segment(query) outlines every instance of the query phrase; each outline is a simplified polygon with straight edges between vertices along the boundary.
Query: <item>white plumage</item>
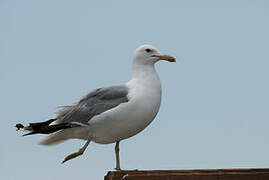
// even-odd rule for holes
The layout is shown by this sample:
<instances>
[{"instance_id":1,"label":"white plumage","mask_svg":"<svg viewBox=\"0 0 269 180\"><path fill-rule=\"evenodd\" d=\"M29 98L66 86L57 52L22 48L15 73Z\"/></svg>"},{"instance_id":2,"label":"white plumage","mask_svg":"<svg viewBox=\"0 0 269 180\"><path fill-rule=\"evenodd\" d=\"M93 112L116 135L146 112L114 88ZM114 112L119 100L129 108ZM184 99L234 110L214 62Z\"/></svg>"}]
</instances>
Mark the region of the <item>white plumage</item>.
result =
<instances>
[{"instance_id":1,"label":"white plumage","mask_svg":"<svg viewBox=\"0 0 269 180\"><path fill-rule=\"evenodd\" d=\"M78 102L71 106L67 106L61 109L53 122L43 127L48 128L52 128L56 131L44 137L39 143L43 145L52 145L74 138L88 140L87 146L90 141L98 143L105 144L117 142L135 135L141 131L151 123L157 114L159 110L161 102L161 82L155 68L154 64L160 60L166 60L171 62L175 62L174 58L167 55L163 55L154 47L150 45L141 45L135 52L133 57L132 74L132 79L125 84L120 86L114 86L98 89L90 93ZM33 131L29 134L42 133L42 129L38 131L31 125L23 129ZM64 162L77 156L75 153L65 161ZM117 163L117 169L119 169L119 165ZM59 125L62 129L58 130Z\"/></svg>"}]
</instances>

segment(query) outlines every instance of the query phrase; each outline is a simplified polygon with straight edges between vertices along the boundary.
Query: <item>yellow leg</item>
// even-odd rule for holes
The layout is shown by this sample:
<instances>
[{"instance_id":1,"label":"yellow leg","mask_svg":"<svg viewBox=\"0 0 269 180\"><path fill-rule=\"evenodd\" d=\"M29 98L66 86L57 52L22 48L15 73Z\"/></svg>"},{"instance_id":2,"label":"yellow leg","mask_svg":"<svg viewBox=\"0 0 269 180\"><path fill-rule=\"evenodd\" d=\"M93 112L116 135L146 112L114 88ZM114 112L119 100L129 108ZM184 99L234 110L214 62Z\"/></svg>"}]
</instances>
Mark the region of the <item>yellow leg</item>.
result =
<instances>
[{"instance_id":1,"label":"yellow leg","mask_svg":"<svg viewBox=\"0 0 269 180\"><path fill-rule=\"evenodd\" d=\"M65 158L62 162L62 163L66 163L65 162L77 157L78 156L82 155L91 141L91 139L88 139L84 146L80 149L78 150L80 151L71 154L66 157Z\"/></svg>"},{"instance_id":2,"label":"yellow leg","mask_svg":"<svg viewBox=\"0 0 269 180\"><path fill-rule=\"evenodd\" d=\"M121 170L120 165L119 149L119 142L121 141L117 141L115 147L116 161L116 168L115 169L119 171Z\"/></svg>"}]
</instances>

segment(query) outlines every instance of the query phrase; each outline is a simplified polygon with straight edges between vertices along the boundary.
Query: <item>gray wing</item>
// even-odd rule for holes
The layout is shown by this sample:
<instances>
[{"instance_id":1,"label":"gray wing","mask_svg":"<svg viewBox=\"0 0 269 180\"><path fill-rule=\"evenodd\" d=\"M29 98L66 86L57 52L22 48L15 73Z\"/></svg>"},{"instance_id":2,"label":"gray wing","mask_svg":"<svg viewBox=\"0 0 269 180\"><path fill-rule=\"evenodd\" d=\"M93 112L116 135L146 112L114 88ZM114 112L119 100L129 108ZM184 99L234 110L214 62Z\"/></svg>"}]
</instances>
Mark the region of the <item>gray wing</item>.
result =
<instances>
[{"instance_id":1,"label":"gray wing","mask_svg":"<svg viewBox=\"0 0 269 180\"><path fill-rule=\"evenodd\" d=\"M123 86L114 86L103 88L96 89L85 96L78 102L73 105L69 106L65 106L61 108L57 113L56 111L57 117L56 115L57 121L58 123L75 122L86 124L87 124L90 119L95 116L115 107L122 103L128 102L128 98L127 96L128 92L128 88L126 86L122 85Z\"/></svg>"}]
</instances>

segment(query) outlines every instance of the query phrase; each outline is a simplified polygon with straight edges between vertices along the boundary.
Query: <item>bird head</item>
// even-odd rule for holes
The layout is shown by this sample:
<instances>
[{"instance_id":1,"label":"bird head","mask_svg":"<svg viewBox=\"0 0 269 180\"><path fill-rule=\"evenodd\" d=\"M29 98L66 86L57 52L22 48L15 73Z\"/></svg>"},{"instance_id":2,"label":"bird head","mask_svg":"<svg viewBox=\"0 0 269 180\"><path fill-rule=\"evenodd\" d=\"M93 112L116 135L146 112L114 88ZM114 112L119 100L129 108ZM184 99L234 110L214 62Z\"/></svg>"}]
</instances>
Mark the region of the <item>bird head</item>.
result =
<instances>
[{"instance_id":1,"label":"bird head","mask_svg":"<svg viewBox=\"0 0 269 180\"><path fill-rule=\"evenodd\" d=\"M153 64L152 65L161 60L164 60L170 62L175 62L175 58L171 56L163 54L155 47L151 45L142 45L135 50L133 59L134 63L145 64L143 65L151 64Z\"/></svg>"}]
</instances>

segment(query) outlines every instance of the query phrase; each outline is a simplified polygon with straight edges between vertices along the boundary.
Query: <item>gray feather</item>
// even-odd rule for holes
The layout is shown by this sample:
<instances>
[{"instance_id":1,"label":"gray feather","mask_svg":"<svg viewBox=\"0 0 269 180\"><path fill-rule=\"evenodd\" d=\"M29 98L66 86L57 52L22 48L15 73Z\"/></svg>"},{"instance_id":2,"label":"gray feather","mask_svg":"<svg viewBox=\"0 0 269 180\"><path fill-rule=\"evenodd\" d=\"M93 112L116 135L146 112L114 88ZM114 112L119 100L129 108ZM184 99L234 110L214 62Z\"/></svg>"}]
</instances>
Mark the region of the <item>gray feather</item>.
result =
<instances>
[{"instance_id":1,"label":"gray feather","mask_svg":"<svg viewBox=\"0 0 269 180\"><path fill-rule=\"evenodd\" d=\"M55 114L57 114L57 123L76 122L87 124L90 119L95 116L115 107L122 103L128 102L128 98L127 96L128 92L128 88L127 87L122 85L123 86L114 86L103 88L96 89L85 96L78 102L70 106L65 106L61 107L59 111Z\"/></svg>"}]
</instances>

